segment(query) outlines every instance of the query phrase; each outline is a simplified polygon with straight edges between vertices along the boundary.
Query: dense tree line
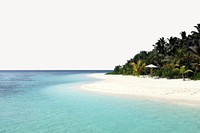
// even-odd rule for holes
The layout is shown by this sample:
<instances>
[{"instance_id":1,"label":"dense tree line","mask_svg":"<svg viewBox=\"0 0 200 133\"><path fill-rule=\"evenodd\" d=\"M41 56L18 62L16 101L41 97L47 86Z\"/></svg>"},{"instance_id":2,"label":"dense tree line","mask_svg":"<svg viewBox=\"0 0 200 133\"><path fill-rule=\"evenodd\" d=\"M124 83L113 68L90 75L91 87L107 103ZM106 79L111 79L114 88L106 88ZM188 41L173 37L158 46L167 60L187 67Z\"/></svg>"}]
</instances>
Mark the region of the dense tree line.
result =
<instances>
[{"instance_id":1,"label":"dense tree line","mask_svg":"<svg viewBox=\"0 0 200 133\"><path fill-rule=\"evenodd\" d=\"M163 37L158 40L153 46L153 47L152 51L146 52L148 51L142 51L134 56L133 58L127 61L127 63L122 66L119 65L114 68L113 72L110 73L114 74L133 75L143 75L149 74L150 70L144 67L147 66L145 65L152 64L158 66L158 69L154 69L152 75L154 76L158 76L168 78L177 78L186 77L194 79L200 79L200 24L197 24L197 26L193 26L196 28L196 31L192 31L191 34L187 35L185 31L181 32L181 38L175 37L171 37L166 39Z\"/></svg>"}]
</instances>

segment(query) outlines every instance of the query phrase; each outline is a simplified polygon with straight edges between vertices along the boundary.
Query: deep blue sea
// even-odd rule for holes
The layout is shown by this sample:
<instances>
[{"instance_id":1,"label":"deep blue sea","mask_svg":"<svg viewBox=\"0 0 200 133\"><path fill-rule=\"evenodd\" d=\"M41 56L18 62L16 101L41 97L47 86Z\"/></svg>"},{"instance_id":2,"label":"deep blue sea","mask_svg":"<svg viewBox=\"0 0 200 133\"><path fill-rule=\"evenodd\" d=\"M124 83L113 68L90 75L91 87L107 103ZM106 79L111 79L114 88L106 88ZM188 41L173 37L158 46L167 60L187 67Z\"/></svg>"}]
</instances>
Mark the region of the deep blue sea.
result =
<instances>
[{"instance_id":1,"label":"deep blue sea","mask_svg":"<svg viewBox=\"0 0 200 133\"><path fill-rule=\"evenodd\" d=\"M137 98L129 98L117 96L107 95L84 91L78 88L80 84L97 81L99 79L92 78L86 75L93 73L104 73L107 71L0 71L0 133L200 133L200 108L196 107L172 104L139 99Z\"/></svg>"}]
</instances>

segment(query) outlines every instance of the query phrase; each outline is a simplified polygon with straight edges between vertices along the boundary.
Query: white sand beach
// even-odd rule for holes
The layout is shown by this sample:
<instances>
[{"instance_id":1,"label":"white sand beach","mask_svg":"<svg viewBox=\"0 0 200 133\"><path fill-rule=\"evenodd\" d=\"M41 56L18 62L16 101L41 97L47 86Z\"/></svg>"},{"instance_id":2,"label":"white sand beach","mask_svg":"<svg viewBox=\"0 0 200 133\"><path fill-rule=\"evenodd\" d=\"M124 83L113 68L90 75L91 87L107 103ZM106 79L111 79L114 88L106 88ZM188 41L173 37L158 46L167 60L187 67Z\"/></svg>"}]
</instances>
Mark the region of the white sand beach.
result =
<instances>
[{"instance_id":1,"label":"white sand beach","mask_svg":"<svg viewBox=\"0 0 200 133\"><path fill-rule=\"evenodd\" d=\"M85 90L99 92L108 94L112 94L142 98L156 100L168 101L178 103L196 105L200 105L200 81L196 81L188 80L184 81L181 79L161 79L147 78L131 76L113 75L96 74L92 74L88 76L90 76L101 79L103 80L99 81L82 85L81 88Z\"/></svg>"}]
</instances>

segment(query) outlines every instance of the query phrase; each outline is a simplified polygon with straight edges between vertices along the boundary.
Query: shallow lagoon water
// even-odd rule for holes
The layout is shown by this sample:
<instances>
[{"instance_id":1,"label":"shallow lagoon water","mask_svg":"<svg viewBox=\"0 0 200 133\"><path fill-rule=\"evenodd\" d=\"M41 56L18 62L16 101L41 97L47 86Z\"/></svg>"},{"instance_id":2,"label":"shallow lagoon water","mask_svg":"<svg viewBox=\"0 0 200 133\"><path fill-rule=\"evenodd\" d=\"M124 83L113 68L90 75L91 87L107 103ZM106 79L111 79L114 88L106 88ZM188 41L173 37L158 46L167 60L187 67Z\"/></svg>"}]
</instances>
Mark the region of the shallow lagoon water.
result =
<instances>
[{"instance_id":1,"label":"shallow lagoon water","mask_svg":"<svg viewBox=\"0 0 200 133\"><path fill-rule=\"evenodd\" d=\"M5 72L4 71L0 73L0 133L81 133L170 133L199 133L200 129L200 108L196 107L172 104L139 99L121 97L117 96L106 95L84 91L79 89L78 86L84 83L98 80L87 76L87 74L98 72L99 71L44 71Z\"/></svg>"}]
</instances>

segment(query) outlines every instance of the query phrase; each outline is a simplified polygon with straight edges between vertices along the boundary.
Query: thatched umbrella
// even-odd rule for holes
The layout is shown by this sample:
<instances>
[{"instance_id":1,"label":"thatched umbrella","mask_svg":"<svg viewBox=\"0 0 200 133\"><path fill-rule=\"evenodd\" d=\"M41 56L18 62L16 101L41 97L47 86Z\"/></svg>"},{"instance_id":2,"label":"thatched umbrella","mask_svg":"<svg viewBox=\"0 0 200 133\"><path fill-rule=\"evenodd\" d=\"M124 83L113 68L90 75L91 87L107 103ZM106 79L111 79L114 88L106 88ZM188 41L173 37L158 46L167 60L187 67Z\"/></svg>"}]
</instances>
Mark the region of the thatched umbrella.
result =
<instances>
[{"instance_id":1,"label":"thatched umbrella","mask_svg":"<svg viewBox=\"0 0 200 133\"><path fill-rule=\"evenodd\" d=\"M158 67L152 64L145 66L147 68L151 68L151 72L150 75L152 75L153 69L154 68L158 68Z\"/></svg>"},{"instance_id":2,"label":"thatched umbrella","mask_svg":"<svg viewBox=\"0 0 200 133\"><path fill-rule=\"evenodd\" d=\"M145 66L147 68L158 68L158 67L152 64Z\"/></svg>"}]
</instances>

